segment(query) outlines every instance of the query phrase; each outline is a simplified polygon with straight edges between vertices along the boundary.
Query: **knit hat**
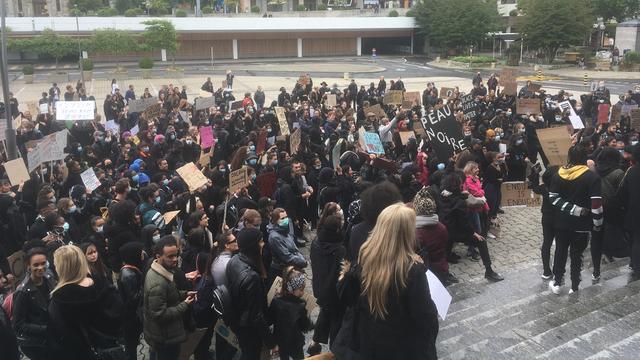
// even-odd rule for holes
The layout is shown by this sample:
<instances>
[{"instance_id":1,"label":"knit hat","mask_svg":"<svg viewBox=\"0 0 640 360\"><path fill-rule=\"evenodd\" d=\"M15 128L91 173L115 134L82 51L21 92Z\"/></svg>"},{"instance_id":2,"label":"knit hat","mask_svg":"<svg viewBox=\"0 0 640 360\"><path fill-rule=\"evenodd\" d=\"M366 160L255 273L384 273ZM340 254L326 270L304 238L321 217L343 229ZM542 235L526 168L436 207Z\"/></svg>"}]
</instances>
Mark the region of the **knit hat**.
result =
<instances>
[{"instance_id":1,"label":"knit hat","mask_svg":"<svg viewBox=\"0 0 640 360\"><path fill-rule=\"evenodd\" d=\"M429 191L427 187L423 187L422 189L417 192L413 200L413 205L417 216L431 216L436 214L436 203Z\"/></svg>"},{"instance_id":2,"label":"knit hat","mask_svg":"<svg viewBox=\"0 0 640 360\"><path fill-rule=\"evenodd\" d=\"M251 228L244 228L237 234L236 238L238 246L241 252L252 252L254 249L256 252L259 247L259 242L262 237L262 233L259 229Z\"/></svg>"},{"instance_id":3,"label":"knit hat","mask_svg":"<svg viewBox=\"0 0 640 360\"><path fill-rule=\"evenodd\" d=\"M304 286L306 277L304 273L300 273L294 276L293 276L287 281L286 286L288 292L291 293L297 289L298 289Z\"/></svg>"},{"instance_id":4,"label":"knit hat","mask_svg":"<svg viewBox=\"0 0 640 360\"><path fill-rule=\"evenodd\" d=\"M129 166L129 170L136 171L134 172L139 173L140 171L140 167L139 163L135 163L135 162Z\"/></svg>"},{"instance_id":5,"label":"knit hat","mask_svg":"<svg viewBox=\"0 0 640 360\"><path fill-rule=\"evenodd\" d=\"M150 180L149 176L144 173L139 173L138 182L140 185L147 184L151 181Z\"/></svg>"}]
</instances>

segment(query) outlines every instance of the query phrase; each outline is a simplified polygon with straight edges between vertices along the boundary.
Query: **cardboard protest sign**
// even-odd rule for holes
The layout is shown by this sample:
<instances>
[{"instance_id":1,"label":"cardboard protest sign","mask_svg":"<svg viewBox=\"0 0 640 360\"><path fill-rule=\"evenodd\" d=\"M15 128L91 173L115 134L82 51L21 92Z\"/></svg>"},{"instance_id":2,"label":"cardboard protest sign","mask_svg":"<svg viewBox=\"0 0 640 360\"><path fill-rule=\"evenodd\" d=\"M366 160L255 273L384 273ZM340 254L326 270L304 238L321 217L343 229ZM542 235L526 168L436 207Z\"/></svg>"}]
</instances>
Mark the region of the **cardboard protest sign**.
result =
<instances>
[{"instance_id":1,"label":"cardboard protest sign","mask_svg":"<svg viewBox=\"0 0 640 360\"><path fill-rule=\"evenodd\" d=\"M541 146L545 154L549 161L550 165L557 165L562 166L566 165L568 151L571 146L571 140L566 127L564 126L551 128L541 129L536 130Z\"/></svg>"},{"instance_id":2,"label":"cardboard protest sign","mask_svg":"<svg viewBox=\"0 0 640 360\"><path fill-rule=\"evenodd\" d=\"M45 136L44 138L34 143L27 143L26 145L29 150L27 154L28 166L28 171L31 172L43 162L61 160L65 158L64 149L67 145L67 140L68 130L65 129L56 133Z\"/></svg>"},{"instance_id":3,"label":"cardboard protest sign","mask_svg":"<svg viewBox=\"0 0 640 360\"><path fill-rule=\"evenodd\" d=\"M427 135L427 139L432 147L435 151L440 161L444 162L453 156L454 152L465 150L466 146L462 130L460 125L456 120L451 108L447 105L440 109L437 109L431 112L425 117L421 119L422 125Z\"/></svg>"},{"instance_id":4,"label":"cardboard protest sign","mask_svg":"<svg viewBox=\"0 0 640 360\"><path fill-rule=\"evenodd\" d=\"M170 211L163 214L163 219L165 224L169 224L180 212L180 210L176 210L174 211Z\"/></svg>"},{"instance_id":5,"label":"cardboard protest sign","mask_svg":"<svg viewBox=\"0 0 640 360\"><path fill-rule=\"evenodd\" d=\"M423 138L427 137L426 136L426 134L425 130L420 122L414 122L412 126L413 126L414 133L421 136Z\"/></svg>"},{"instance_id":6,"label":"cardboard protest sign","mask_svg":"<svg viewBox=\"0 0 640 360\"><path fill-rule=\"evenodd\" d=\"M388 90L384 95L383 100L383 104L388 105L390 104L395 105L401 105L403 100L403 91L401 90Z\"/></svg>"},{"instance_id":7,"label":"cardboard protest sign","mask_svg":"<svg viewBox=\"0 0 640 360\"><path fill-rule=\"evenodd\" d=\"M119 133L119 124L116 123L115 120L108 120L105 125L105 130L107 131L111 131L112 134L117 136Z\"/></svg>"},{"instance_id":8,"label":"cardboard protest sign","mask_svg":"<svg viewBox=\"0 0 640 360\"><path fill-rule=\"evenodd\" d=\"M95 101L57 101L56 104L56 120L68 120L73 121L90 120L94 120L95 116Z\"/></svg>"},{"instance_id":9,"label":"cardboard protest sign","mask_svg":"<svg viewBox=\"0 0 640 360\"><path fill-rule=\"evenodd\" d=\"M598 114L597 121L598 119L598 124L603 124L608 122L609 118L609 111L610 105L608 104L599 104L598 107Z\"/></svg>"},{"instance_id":10,"label":"cardboard protest sign","mask_svg":"<svg viewBox=\"0 0 640 360\"><path fill-rule=\"evenodd\" d=\"M21 250L15 252L6 258L12 273L16 279L21 279L25 271L25 262L24 264L25 253Z\"/></svg>"},{"instance_id":11,"label":"cardboard protest sign","mask_svg":"<svg viewBox=\"0 0 640 360\"><path fill-rule=\"evenodd\" d=\"M297 153L301 142L301 130L298 128L291 134L290 139L290 154L292 155Z\"/></svg>"},{"instance_id":12,"label":"cardboard protest sign","mask_svg":"<svg viewBox=\"0 0 640 360\"><path fill-rule=\"evenodd\" d=\"M403 100L401 107L403 109L408 110L412 109L413 105L413 103L411 101Z\"/></svg>"},{"instance_id":13,"label":"cardboard protest sign","mask_svg":"<svg viewBox=\"0 0 640 360\"><path fill-rule=\"evenodd\" d=\"M379 134L370 132L363 132L364 137L363 138L364 146L363 150L369 153L376 154L386 154L382 143L380 139Z\"/></svg>"},{"instance_id":14,"label":"cardboard protest sign","mask_svg":"<svg viewBox=\"0 0 640 360\"><path fill-rule=\"evenodd\" d=\"M129 113L138 113L143 112L149 107L158 103L158 98L156 97L151 97L149 98L145 98L133 100L129 101L128 105L128 109Z\"/></svg>"},{"instance_id":15,"label":"cardboard protest sign","mask_svg":"<svg viewBox=\"0 0 640 360\"><path fill-rule=\"evenodd\" d=\"M413 91L411 92L405 92L404 95L404 100L407 101L411 102L412 106L416 105L418 106L422 105L421 102L421 96L419 91Z\"/></svg>"},{"instance_id":16,"label":"cardboard protest sign","mask_svg":"<svg viewBox=\"0 0 640 360\"><path fill-rule=\"evenodd\" d=\"M151 120L156 118L160 116L162 108L161 106L162 105L157 103L151 106L150 106L143 112L142 117L147 120Z\"/></svg>"},{"instance_id":17,"label":"cardboard protest sign","mask_svg":"<svg viewBox=\"0 0 640 360\"><path fill-rule=\"evenodd\" d=\"M412 131L400 131L399 134L403 145L407 145L410 139L415 139L416 137L414 132Z\"/></svg>"},{"instance_id":18,"label":"cardboard protest sign","mask_svg":"<svg viewBox=\"0 0 640 360\"><path fill-rule=\"evenodd\" d=\"M211 151L212 147L209 151L201 150L200 156L198 162L202 167L205 167L210 165L211 157Z\"/></svg>"},{"instance_id":19,"label":"cardboard protest sign","mask_svg":"<svg viewBox=\"0 0 640 360\"><path fill-rule=\"evenodd\" d=\"M518 98L516 101L516 110L517 114L536 115L541 113L540 107L541 101L539 98L535 99L524 99Z\"/></svg>"},{"instance_id":20,"label":"cardboard protest sign","mask_svg":"<svg viewBox=\"0 0 640 360\"><path fill-rule=\"evenodd\" d=\"M281 277L277 276L267 294L267 302L269 307L274 298L282 292L283 279Z\"/></svg>"},{"instance_id":21,"label":"cardboard protest sign","mask_svg":"<svg viewBox=\"0 0 640 360\"><path fill-rule=\"evenodd\" d=\"M241 167L240 169L233 171L229 174L229 192L233 194L250 184L250 181L248 176L247 167Z\"/></svg>"},{"instance_id":22,"label":"cardboard protest sign","mask_svg":"<svg viewBox=\"0 0 640 360\"><path fill-rule=\"evenodd\" d=\"M260 154L265 150L267 137L268 134L266 129L262 129L259 133L257 142L256 147L256 154Z\"/></svg>"},{"instance_id":23,"label":"cardboard protest sign","mask_svg":"<svg viewBox=\"0 0 640 360\"><path fill-rule=\"evenodd\" d=\"M472 94L466 94L460 98L462 109L464 114L464 118L467 120L475 118L477 114L477 104Z\"/></svg>"},{"instance_id":24,"label":"cardboard protest sign","mask_svg":"<svg viewBox=\"0 0 640 360\"><path fill-rule=\"evenodd\" d=\"M243 102L244 101L241 100L232 102L231 101L230 110L239 110L243 108L242 104Z\"/></svg>"},{"instance_id":25,"label":"cardboard protest sign","mask_svg":"<svg viewBox=\"0 0 640 360\"><path fill-rule=\"evenodd\" d=\"M637 130L635 131L640 130L640 109L634 109L630 111L630 125L632 129Z\"/></svg>"},{"instance_id":26,"label":"cardboard protest sign","mask_svg":"<svg viewBox=\"0 0 640 360\"><path fill-rule=\"evenodd\" d=\"M190 191L194 191L207 184L208 180L197 168L195 164L191 162L177 169L176 171L178 174L185 182L188 186Z\"/></svg>"},{"instance_id":27,"label":"cardboard protest sign","mask_svg":"<svg viewBox=\"0 0 640 360\"><path fill-rule=\"evenodd\" d=\"M215 143L212 126L204 126L199 129L200 136L200 140L202 149L206 149L210 148L215 145Z\"/></svg>"},{"instance_id":28,"label":"cardboard protest sign","mask_svg":"<svg viewBox=\"0 0 640 360\"><path fill-rule=\"evenodd\" d=\"M501 185L501 190L502 194L501 203L501 207L514 206L525 206L534 207L541 206L542 202L542 196L534 193L527 185L527 182L520 182L516 181L514 182L503 182Z\"/></svg>"},{"instance_id":29,"label":"cardboard protest sign","mask_svg":"<svg viewBox=\"0 0 640 360\"><path fill-rule=\"evenodd\" d=\"M184 122L191 123L190 118L189 120L188 112L186 111L179 111L179 115L178 115Z\"/></svg>"},{"instance_id":30,"label":"cardboard protest sign","mask_svg":"<svg viewBox=\"0 0 640 360\"><path fill-rule=\"evenodd\" d=\"M286 117L284 108L280 107L275 107L275 110L278 121L280 128L280 134L285 136L290 134L288 122Z\"/></svg>"},{"instance_id":31,"label":"cardboard protest sign","mask_svg":"<svg viewBox=\"0 0 640 360\"><path fill-rule=\"evenodd\" d=\"M342 145L345 139L341 138L340 138L335 145L332 150L331 156L333 168L336 169L339 167L340 163L340 158L342 149Z\"/></svg>"},{"instance_id":32,"label":"cardboard protest sign","mask_svg":"<svg viewBox=\"0 0 640 360\"><path fill-rule=\"evenodd\" d=\"M398 170L397 164L393 161L376 157L372 162L372 166L376 168L385 170L389 171L393 173L397 172Z\"/></svg>"},{"instance_id":33,"label":"cardboard protest sign","mask_svg":"<svg viewBox=\"0 0 640 360\"><path fill-rule=\"evenodd\" d=\"M277 179L277 174L273 171L262 173L256 177L256 184L259 190L261 197L271 197L274 193L276 189Z\"/></svg>"},{"instance_id":34,"label":"cardboard protest sign","mask_svg":"<svg viewBox=\"0 0 640 360\"><path fill-rule=\"evenodd\" d=\"M48 114L49 112L49 108L47 103L44 103L39 105L39 113L42 114Z\"/></svg>"},{"instance_id":35,"label":"cardboard protest sign","mask_svg":"<svg viewBox=\"0 0 640 360\"><path fill-rule=\"evenodd\" d=\"M559 107L562 109L563 113L567 111L569 111L569 118L571 122L574 129L580 129L584 128L584 124L582 120L577 114L569 101L564 101L560 103L559 102Z\"/></svg>"},{"instance_id":36,"label":"cardboard protest sign","mask_svg":"<svg viewBox=\"0 0 640 360\"><path fill-rule=\"evenodd\" d=\"M201 98L205 98L212 97L213 95L213 93L204 90L200 90L199 97Z\"/></svg>"},{"instance_id":37,"label":"cardboard protest sign","mask_svg":"<svg viewBox=\"0 0 640 360\"><path fill-rule=\"evenodd\" d=\"M94 168L88 168L88 169L81 173L80 175L84 185L89 191L93 191L98 188L101 184L96 175L93 169Z\"/></svg>"},{"instance_id":38,"label":"cardboard protest sign","mask_svg":"<svg viewBox=\"0 0 640 360\"><path fill-rule=\"evenodd\" d=\"M18 157L17 159L11 160L4 163L4 167L10 182L12 186L18 185L22 182L30 180L30 177L23 159Z\"/></svg>"},{"instance_id":39,"label":"cardboard protest sign","mask_svg":"<svg viewBox=\"0 0 640 360\"><path fill-rule=\"evenodd\" d=\"M537 83L532 83L528 86L528 90L532 92L540 92L542 85Z\"/></svg>"},{"instance_id":40,"label":"cardboard protest sign","mask_svg":"<svg viewBox=\"0 0 640 360\"><path fill-rule=\"evenodd\" d=\"M617 122L621 120L622 110L622 106L619 105L615 105L611 107L610 116L609 122Z\"/></svg>"},{"instance_id":41,"label":"cardboard protest sign","mask_svg":"<svg viewBox=\"0 0 640 360\"><path fill-rule=\"evenodd\" d=\"M327 95L326 93L326 100L325 105L328 107L333 107L337 105L337 103L336 94L332 94L328 93Z\"/></svg>"},{"instance_id":42,"label":"cardboard protest sign","mask_svg":"<svg viewBox=\"0 0 640 360\"><path fill-rule=\"evenodd\" d=\"M503 69L500 74L499 78L499 82L503 88L502 93L508 95L513 96L517 96L517 82L518 70L514 69Z\"/></svg>"},{"instance_id":43,"label":"cardboard protest sign","mask_svg":"<svg viewBox=\"0 0 640 360\"><path fill-rule=\"evenodd\" d=\"M223 338L224 338L226 342L238 350L240 349L238 340L236 336L230 328L226 325L224 323L222 319L219 319L216 323L214 327L214 331L218 334Z\"/></svg>"},{"instance_id":44,"label":"cardboard protest sign","mask_svg":"<svg viewBox=\"0 0 640 360\"><path fill-rule=\"evenodd\" d=\"M180 348L180 354L178 358L180 360L189 360L195 351L202 338L205 334L207 332L207 328L197 328L193 331L187 333L187 337L185 341L181 343Z\"/></svg>"},{"instance_id":45,"label":"cardboard protest sign","mask_svg":"<svg viewBox=\"0 0 640 360\"><path fill-rule=\"evenodd\" d=\"M198 110L208 109L208 108L216 106L215 97L211 96L212 97L204 97L196 98L195 101L195 109Z\"/></svg>"},{"instance_id":46,"label":"cardboard protest sign","mask_svg":"<svg viewBox=\"0 0 640 360\"><path fill-rule=\"evenodd\" d=\"M443 99L448 99L452 97L454 93L455 89L456 88L446 87L441 87L439 94L439 97Z\"/></svg>"},{"instance_id":47,"label":"cardboard protest sign","mask_svg":"<svg viewBox=\"0 0 640 360\"><path fill-rule=\"evenodd\" d=\"M377 104L372 106L364 108L364 112L366 116L368 113L372 113L377 117L375 118L379 120L385 117L387 117L387 115L383 109L382 108L380 104Z\"/></svg>"},{"instance_id":48,"label":"cardboard protest sign","mask_svg":"<svg viewBox=\"0 0 640 360\"><path fill-rule=\"evenodd\" d=\"M307 314L311 315L312 311L317 307L317 301L315 297L313 295L311 291L305 291L301 299L305 301L305 308L307 312Z\"/></svg>"}]
</instances>

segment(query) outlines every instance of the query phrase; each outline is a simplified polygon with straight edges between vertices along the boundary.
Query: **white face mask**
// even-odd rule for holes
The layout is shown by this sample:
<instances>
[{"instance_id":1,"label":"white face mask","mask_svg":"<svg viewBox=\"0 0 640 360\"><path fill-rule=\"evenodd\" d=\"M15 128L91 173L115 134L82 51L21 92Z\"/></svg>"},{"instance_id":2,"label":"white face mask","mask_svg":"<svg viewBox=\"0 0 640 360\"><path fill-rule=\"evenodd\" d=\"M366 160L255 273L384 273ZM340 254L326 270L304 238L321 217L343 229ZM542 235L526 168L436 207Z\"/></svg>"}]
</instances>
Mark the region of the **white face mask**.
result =
<instances>
[{"instance_id":1,"label":"white face mask","mask_svg":"<svg viewBox=\"0 0 640 360\"><path fill-rule=\"evenodd\" d=\"M152 239L154 243L157 243L160 239L161 235L160 237L160 234L156 234L154 235L153 235Z\"/></svg>"},{"instance_id":2,"label":"white face mask","mask_svg":"<svg viewBox=\"0 0 640 360\"><path fill-rule=\"evenodd\" d=\"M96 232L101 233L103 233L103 226L99 226L96 231Z\"/></svg>"}]
</instances>

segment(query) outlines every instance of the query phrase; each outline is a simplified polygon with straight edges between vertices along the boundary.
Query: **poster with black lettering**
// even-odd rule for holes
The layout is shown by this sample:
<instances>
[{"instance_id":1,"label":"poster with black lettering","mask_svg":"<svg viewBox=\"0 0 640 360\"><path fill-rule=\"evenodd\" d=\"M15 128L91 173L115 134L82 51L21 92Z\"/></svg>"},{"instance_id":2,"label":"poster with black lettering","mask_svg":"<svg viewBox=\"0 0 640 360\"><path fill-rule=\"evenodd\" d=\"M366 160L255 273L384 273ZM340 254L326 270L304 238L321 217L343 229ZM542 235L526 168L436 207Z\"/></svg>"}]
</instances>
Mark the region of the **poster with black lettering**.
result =
<instances>
[{"instance_id":1,"label":"poster with black lettering","mask_svg":"<svg viewBox=\"0 0 640 360\"><path fill-rule=\"evenodd\" d=\"M472 94L466 94L460 98L463 112L464 113L464 117L466 120L475 118L477 109L477 104Z\"/></svg>"},{"instance_id":2,"label":"poster with black lettering","mask_svg":"<svg viewBox=\"0 0 640 360\"><path fill-rule=\"evenodd\" d=\"M466 149L466 145L464 142L464 138L461 126L456 120L452 110L449 106L444 106L443 108L432 111L425 117L421 119L422 124L427 135L427 139L435 151L440 161L444 161L450 158L455 153Z\"/></svg>"}]
</instances>

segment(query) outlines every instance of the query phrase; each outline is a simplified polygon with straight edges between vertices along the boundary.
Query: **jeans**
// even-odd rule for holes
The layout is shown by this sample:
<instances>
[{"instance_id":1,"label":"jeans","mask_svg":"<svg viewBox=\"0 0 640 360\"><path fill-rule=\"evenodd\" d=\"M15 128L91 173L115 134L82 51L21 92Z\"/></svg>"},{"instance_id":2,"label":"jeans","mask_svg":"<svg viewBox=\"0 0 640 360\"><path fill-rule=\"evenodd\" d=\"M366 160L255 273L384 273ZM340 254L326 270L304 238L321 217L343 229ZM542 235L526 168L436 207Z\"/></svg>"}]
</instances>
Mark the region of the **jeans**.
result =
<instances>
[{"instance_id":1,"label":"jeans","mask_svg":"<svg viewBox=\"0 0 640 360\"><path fill-rule=\"evenodd\" d=\"M589 232L576 232L568 230L556 230L556 248L554 258L553 272L555 277L555 283L559 285L563 284L566 264L568 255L571 258L570 273L572 283L571 288L577 292L580 281L580 275L582 267L583 253L589 242Z\"/></svg>"}]
</instances>

